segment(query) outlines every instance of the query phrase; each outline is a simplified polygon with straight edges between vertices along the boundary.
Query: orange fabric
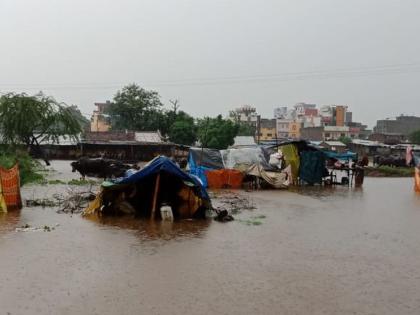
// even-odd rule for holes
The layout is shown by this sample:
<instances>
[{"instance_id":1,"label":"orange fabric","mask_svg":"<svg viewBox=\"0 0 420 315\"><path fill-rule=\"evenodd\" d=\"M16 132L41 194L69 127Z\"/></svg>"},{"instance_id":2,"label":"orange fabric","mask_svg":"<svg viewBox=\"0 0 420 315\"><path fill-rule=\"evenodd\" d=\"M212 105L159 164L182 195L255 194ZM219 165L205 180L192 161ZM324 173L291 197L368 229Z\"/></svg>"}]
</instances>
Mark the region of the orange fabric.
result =
<instances>
[{"instance_id":1,"label":"orange fabric","mask_svg":"<svg viewBox=\"0 0 420 315\"><path fill-rule=\"evenodd\" d=\"M415 169L415 173L414 177L415 181L415 187L414 187L416 192L420 193L420 169L416 167Z\"/></svg>"},{"instance_id":2,"label":"orange fabric","mask_svg":"<svg viewBox=\"0 0 420 315\"><path fill-rule=\"evenodd\" d=\"M19 170L18 163L10 169L5 169L0 166L0 177L2 189L3 196L8 209L18 209L22 208L22 204L20 192L20 185Z\"/></svg>"},{"instance_id":3,"label":"orange fabric","mask_svg":"<svg viewBox=\"0 0 420 315\"><path fill-rule=\"evenodd\" d=\"M217 189L226 188L238 189L242 187L242 184L244 176L241 172L237 170L223 169L224 170L219 170L207 171L206 173L208 185L209 188Z\"/></svg>"}]
</instances>

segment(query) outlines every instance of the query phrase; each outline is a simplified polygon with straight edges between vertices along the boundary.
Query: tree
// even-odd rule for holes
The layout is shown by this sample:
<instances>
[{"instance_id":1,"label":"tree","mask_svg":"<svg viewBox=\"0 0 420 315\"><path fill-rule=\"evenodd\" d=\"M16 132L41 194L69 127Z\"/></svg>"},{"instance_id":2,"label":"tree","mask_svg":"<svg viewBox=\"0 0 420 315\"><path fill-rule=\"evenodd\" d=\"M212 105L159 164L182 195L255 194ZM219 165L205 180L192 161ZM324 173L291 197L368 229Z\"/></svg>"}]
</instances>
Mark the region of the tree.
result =
<instances>
[{"instance_id":1,"label":"tree","mask_svg":"<svg viewBox=\"0 0 420 315\"><path fill-rule=\"evenodd\" d=\"M255 126L249 125L251 124L243 123L239 123L238 134L238 136L255 136L256 130Z\"/></svg>"},{"instance_id":2,"label":"tree","mask_svg":"<svg viewBox=\"0 0 420 315\"><path fill-rule=\"evenodd\" d=\"M20 94L10 93L0 97L0 132L5 144L19 145L24 144L31 153L43 158L48 165L50 165L40 146L43 142L50 141L58 144L60 136L76 139L81 130L80 124L77 118L73 115L72 110L63 103L59 103L52 98L41 93L31 96L24 93Z\"/></svg>"},{"instance_id":3,"label":"tree","mask_svg":"<svg viewBox=\"0 0 420 315\"><path fill-rule=\"evenodd\" d=\"M171 125L168 133L170 141L179 144L189 145L193 145L197 139L197 128L194 122L194 119L186 113L181 111L176 114L175 120Z\"/></svg>"},{"instance_id":4,"label":"tree","mask_svg":"<svg viewBox=\"0 0 420 315\"><path fill-rule=\"evenodd\" d=\"M219 149L225 149L234 143L234 139L237 135L239 129L239 125L234 123L230 120L223 119L221 115L220 115L215 118L206 118L199 120L198 125L198 138L201 143L203 147L210 148Z\"/></svg>"},{"instance_id":5,"label":"tree","mask_svg":"<svg viewBox=\"0 0 420 315\"><path fill-rule=\"evenodd\" d=\"M112 129L117 130L122 130L126 129L144 131L156 130L161 129L161 125L165 124L165 118L162 109L162 105L158 93L154 91L149 91L142 88L135 84L124 86L115 96L113 102L107 111L110 116Z\"/></svg>"},{"instance_id":6,"label":"tree","mask_svg":"<svg viewBox=\"0 0 420 315\"><path fill-rule=\"evenodd\" d=\"M420 144L420 129L418 130L413 132L409 135L409 139L412 143L416 144Z\"/></svg>"},{"instance_id":7,"label":"tree","mask_svg":"<svg viewBox=\"0 0 420 315\"><path fill-rule=\"evenodd\" d=\"M76 118L80 125L82 129L83 130L84 130L89 126L90 128L90 120L88 119L84 116L76 105L72 105L68 107L68 109L75 118Z\"/></svg>"},{"instance_id":8,"label":"tree","mask_svg":"<svg viewBox=\"0 0 420 315\"><path fill-rule=\"evenodd\" d=\"M351 138L344 136L342 136L337 140L343 143L347 146L352 142Z\"/></svg>"}]
</instances>

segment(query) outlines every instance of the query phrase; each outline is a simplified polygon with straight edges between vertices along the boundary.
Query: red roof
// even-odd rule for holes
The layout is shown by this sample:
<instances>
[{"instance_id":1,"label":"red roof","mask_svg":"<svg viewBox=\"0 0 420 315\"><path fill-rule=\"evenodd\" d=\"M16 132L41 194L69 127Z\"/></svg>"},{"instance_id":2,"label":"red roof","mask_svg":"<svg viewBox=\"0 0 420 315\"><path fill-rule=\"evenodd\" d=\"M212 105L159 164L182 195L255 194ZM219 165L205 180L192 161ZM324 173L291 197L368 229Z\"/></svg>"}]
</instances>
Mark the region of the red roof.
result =
<instances>
[{"instance_id":1,"label":"red roof","mask_svg":"<svg viewBox=\"0 0 420 315\"><path fill-rule=\"evenodd\" d=\"M318 114L318 110L315 108L305 108L305 116L317 116Z\"/></svg>"}]
</instances>

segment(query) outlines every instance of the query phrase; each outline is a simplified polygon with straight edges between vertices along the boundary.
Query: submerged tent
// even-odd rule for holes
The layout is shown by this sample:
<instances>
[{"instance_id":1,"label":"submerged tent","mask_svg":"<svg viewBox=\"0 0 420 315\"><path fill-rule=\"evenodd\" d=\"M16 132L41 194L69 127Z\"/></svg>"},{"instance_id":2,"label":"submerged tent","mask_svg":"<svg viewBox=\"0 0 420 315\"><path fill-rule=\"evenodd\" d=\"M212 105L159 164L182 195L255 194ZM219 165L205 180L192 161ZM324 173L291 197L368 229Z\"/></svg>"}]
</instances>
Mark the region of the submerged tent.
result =
<instances>
[{"instance_id":1,"label":"submerged tent","mask_svg":"<svg viewBox=\"0 0 420 315\"><path fill-rule=\"evenodd\" d=\"M198 179L184 172L174 163L168 158L162 156L154 159L141 170L124 178L118 180L114 182L106 182L102 185L102 189L95 200L84 213L89 214L94 212L109 213L116 213L120 212L134 214L141 217L161 218L160 210L162 206L170 206L174 219L195 218L204 218L206 209L210 208L210 199L205 189Z\"/></svg>"}]
</instances>

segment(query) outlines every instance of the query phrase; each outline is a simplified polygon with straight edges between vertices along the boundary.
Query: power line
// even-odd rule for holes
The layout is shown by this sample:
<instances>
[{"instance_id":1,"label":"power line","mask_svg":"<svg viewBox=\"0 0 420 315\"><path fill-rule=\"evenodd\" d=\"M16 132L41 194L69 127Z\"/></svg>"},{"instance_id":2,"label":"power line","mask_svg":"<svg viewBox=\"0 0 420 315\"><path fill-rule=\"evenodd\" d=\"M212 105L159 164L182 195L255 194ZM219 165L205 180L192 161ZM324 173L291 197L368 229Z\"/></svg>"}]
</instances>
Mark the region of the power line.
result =
<instances>
[{"instance_id":1,"label":"power line","mask_svg":"<svg viewBox=\"0 0 420 315\"><path fill-rule=\"evenodd\" d=\"M365 67L346 68L325 71L325 70L298 72L293 72L278 74L255 75L241 76L235 76L194 79L183 79L167 81L141 81L144 85L155 86L195 86L216 85L246 83L271 82L279 82L299 80L304 80L342 78L362 77L373 76L381 76L399 74L415 73L420 72L420 64L416 63L411 63L407 64L401 64ZM127 83L104 83L102 84L0 84L0 87L19 88L29 90L37 90L41 89L54 90L58 90L62 89L69 90L86 90L109 89L119 88Z\"/></svg>"}]
</instances>

